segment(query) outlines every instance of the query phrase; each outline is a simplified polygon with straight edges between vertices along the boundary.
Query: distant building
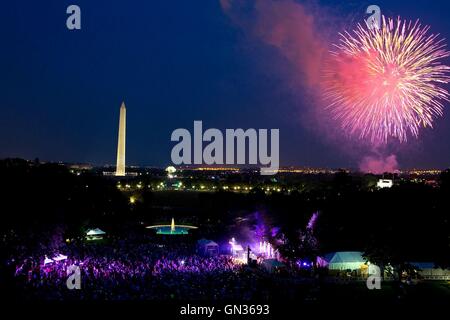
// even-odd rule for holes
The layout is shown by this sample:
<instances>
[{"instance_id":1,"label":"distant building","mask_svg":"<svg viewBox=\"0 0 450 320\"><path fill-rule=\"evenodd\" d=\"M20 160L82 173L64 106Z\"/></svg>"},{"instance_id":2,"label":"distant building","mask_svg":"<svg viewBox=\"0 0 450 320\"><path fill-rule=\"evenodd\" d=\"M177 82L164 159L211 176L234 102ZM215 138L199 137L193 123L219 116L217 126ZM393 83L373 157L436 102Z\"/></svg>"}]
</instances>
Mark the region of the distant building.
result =
<instances>
[{"instance_id":1,"label":"distant building","mask_svg":"<svg viewBox=\"0 0 450 320\"><path fill-rule=\"evenodd\" d=\"M379 179L377 183L377 187L380 188L391 188L393 185L393 180L389 179Z\"/></svg>"},{"instance_id":2,"label":"distant building","mask_svg":"<svg viewBox=\"0 0 450 320\"><path fill-rule=\"evenodd\" d=\"M76 170L92 170L93 168L93 166L89 164L70 164L68 165L69 169Z\"/></svg>"}]
</instances>

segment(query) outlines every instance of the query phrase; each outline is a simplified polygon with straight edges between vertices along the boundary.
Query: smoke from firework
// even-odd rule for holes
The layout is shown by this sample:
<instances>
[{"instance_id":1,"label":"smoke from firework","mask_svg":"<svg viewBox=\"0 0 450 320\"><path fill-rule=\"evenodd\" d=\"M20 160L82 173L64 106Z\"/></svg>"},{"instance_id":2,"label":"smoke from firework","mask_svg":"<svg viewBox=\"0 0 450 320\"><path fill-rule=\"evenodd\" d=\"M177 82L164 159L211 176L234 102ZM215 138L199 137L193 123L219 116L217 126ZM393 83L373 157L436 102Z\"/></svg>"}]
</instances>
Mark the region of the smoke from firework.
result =
<instances>
[{"instance_id":1,"label":"smoke from firework","mask_svg":"<svg viewBox=\"0 0 450 320\"><path fill-rule=\"evenodd\" d=\"M327 53L326 45L317 32L319 29L316 24L315 18L312 14L308 13L304 5L295 2L291 0L275 1L231 0L220 0L223 11L226 13L233 23L246 31L253 37L265 43L278 49L279 53L287 59L301 76L303 83L311 88L318 85L320 81L320 70L323 58Z\"/></svg>"},{"instance_id":2,"label":"smoke from firework","mask_svg":"<svg viewBox=\"0 0 450 320\"><path fill-rule=\"evenodd\" d=\"M364 157L359 166L361 172L377 174L389 173L393 173L398 171L398 163L395 155L391 155L386 157L380 156L368 156Z\"/></svg>"}]
</instances>

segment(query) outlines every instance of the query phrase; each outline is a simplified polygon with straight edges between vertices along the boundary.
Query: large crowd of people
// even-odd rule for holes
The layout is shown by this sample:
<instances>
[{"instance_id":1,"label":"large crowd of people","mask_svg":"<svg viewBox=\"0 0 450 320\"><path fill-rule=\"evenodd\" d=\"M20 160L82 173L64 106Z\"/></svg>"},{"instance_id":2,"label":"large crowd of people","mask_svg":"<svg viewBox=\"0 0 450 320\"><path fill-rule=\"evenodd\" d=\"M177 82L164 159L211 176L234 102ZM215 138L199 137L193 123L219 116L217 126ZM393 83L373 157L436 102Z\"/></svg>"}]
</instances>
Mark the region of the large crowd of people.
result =
<instances>
[{"instance_id":1,"label":"large crowd of people","mask_svg":"<svg viewBox=\"0 0 450 320\"><path fill-rule=\"evenodd\" d=\"M63 249L67 259L45 263L43 252L33 257L27 257L11 261L14 267L15 282L21 298L60 300L160 300L177 299L204 300L242 299L247 300L255 298L258 293L257 276L235 261L230 256L220 255L213 257L206 257L198 255L193 244L180 242L162 244L121 240L116 240L108 243L94 244L79 242L68 244ZM72 265L79 266L81 290L68 290L66 283L69 276L67 270Z\"/></svg>"}]
</instances>

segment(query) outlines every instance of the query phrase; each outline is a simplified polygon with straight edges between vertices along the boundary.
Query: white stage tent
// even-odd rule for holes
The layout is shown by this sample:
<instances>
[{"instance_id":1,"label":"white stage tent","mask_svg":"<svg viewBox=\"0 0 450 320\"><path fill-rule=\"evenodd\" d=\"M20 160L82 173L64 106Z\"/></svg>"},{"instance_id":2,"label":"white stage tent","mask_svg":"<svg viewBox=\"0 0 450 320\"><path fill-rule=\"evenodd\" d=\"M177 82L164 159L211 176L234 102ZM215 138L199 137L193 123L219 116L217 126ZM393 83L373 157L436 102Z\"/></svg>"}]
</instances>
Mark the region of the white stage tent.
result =
<instances>
[{"instance_id":1,"label":"white stage tent","mask_svg":"<svg viewBox=\"0 0 450 320\"><path fill-rule=\"evenodd\" d=\"M432 262L410 262L410 263L415 269L422 278L429 280L450 280L450 269L444 269L436 267L436 265Z\"/></svg>"},{"instance_id":2,"label":"white stage tent","mask_svg":"<svg viewBox=\"0 0 450 320\"><path fill-rule=\"evenodd\" d=\"M262 266L267 272L271 272L271 273L281 269L285 267L285 265L281 262L275 259L266 259L262 261Z\"/></svg>"},{"instance_id":3,"label":"white stage tent","mask_svg":"<svg viewBox=\"0 0 450 320\"><path fill-rule=\"evenodd\" d=\"M102 230L98 228L94 228L96 229L90 229L86 234L86 239L89 240L98 240L103 238L103 237L106 233Z\"/></svg>"},{"instance_id":4,"label":"white stage tent","mask_svg":"<svg viewBox=\"0 0 450 320\"><path fill-rule=\"evenodd\" d=\"M62 254L59 254L52 259L55 261L59 261L68 259L66 258L68 257Z\"/></svg>"},{"instance_id":5,"label":"white stage tent","mask_svg":"<svg viewBox=\"0 0 450 320\"><path fill-rule=\"evenodd\" d=\"M214 256L219 254L219 245L215 242L211 240L203 239L201 239L197 241L197 248L199 253L206 256Z\"/></svg>"},{"instance_id":6,"label":"white stage tent","mask_svg":"<svg viewBox=\"0 0 450 320\"><path fill-rule=\"evenodd\" d=\"M329 270L357 270L361 268L366 262L362 256L362 252L356 251L343 251L341 252L335 252L325 255L324 259Z\"/></svg>"}]
</instances>

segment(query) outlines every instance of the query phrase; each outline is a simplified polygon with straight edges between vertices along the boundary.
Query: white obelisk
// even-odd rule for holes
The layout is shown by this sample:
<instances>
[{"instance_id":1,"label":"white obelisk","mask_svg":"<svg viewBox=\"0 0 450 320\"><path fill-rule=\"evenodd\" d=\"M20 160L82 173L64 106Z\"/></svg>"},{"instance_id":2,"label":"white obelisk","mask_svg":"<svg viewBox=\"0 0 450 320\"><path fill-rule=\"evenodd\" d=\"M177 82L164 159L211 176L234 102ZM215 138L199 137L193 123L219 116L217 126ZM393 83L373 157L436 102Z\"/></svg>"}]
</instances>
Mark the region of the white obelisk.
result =
<instances>
[{"instance_id":1,"label":"white obelisk","mask_svg":"<svg viewBox=\"0 0 450 320\"><path fill-rule=\"evenodd\" d=\"M119 128L118 137L117 157L116 172L115 176L125 176L125 154L126 132L126 109L125 104L123 101L120 110Z\"/></svg>"}]
</instances>

